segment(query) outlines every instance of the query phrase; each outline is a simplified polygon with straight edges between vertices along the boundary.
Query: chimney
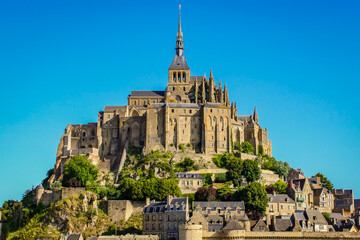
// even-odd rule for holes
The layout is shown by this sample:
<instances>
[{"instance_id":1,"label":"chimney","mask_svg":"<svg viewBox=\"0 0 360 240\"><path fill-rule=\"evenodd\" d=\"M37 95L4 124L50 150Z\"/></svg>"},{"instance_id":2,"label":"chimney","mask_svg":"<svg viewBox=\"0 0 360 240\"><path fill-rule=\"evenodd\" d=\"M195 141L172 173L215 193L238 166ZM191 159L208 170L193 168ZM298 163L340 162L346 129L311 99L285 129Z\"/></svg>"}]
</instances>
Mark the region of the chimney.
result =
<instances>
[{"instance_id":1,"label":"chimney","mask_svg":"<svg viewBox=\"0 0 360 240\"><path fill-rule=\"evenodd\" d=\"M172 195L168 195L167 198L167 204L170 204L173 198L173 196Z\"/></svg>"},{"instance_id":2,"label":"chimney","mask_svg":"<svg viewBox=\"0 0 360 240\"><path fill-rule=\"evenodd\" d=\"M145 203L147 207L150 203L150 198L146 198Z\"/></svg>"}]
</instances>

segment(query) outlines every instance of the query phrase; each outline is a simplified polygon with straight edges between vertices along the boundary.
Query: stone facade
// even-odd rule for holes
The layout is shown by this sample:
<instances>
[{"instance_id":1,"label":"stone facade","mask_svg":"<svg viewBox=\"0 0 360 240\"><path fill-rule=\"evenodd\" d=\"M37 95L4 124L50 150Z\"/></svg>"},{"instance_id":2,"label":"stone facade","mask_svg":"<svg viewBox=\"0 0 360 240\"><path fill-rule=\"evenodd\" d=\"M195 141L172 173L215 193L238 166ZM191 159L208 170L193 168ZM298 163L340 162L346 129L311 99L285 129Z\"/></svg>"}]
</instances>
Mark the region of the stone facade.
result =
<instances>
[{"instance_id":1,"label":"stone facade","mask_svg":"<svg viewBox=\"0 0 360 240\"><path fill-rule=\"evenodd\" d=\"M143 210L143 209L146 205L146 201L139 201L119 200L108 200L103 202L103 208L105 213L110 217L114 223L115 221L119 223L121 221L126 222L131 216L139 214L142 214Z\"/></svg>"},{"instance_id":2,"label":"stone facade","mask_svg":"<svg viewBox=\"0 0 360 240\"><path fill-rule=\"evenodd\" d=\"M179 187L181 191L183 194L194 193L196 192L198 188L202 187L204 184L204 178L202 175L193 173L176 173L177 177L179 181Z\"/></svg>"},{"instance_id":3,"label":"stone facade","mask_svg":"<svg viewBox=\"0 0 360 240\"><path fill-rule=\"evenodd\" d=\"M297 179L289 180L288 183L287 189L287 193L291 198L295 200L296 204L296 210L298 210L313 209L314 205L313 194L308 178L304 178L302 179Z\"/></svg>"},{"instance_id":4,"label":"stone facade","mask_svg":"<svg viewBox=\"0 0 360 240\"><path fill-rule=\"evenodd\" d=\"M128 235L112 236L100 236L96 239L101 240L159 240L159 237L156 235L138 235L126 234Z\"/></svg>"},{"instance_id":5,"label":"stone facade","mask_svg":"<svg viewBox=\"0 0 360 240\"><path fill-rule=\"evenodd\" d=\"M268 206L266 209L266 215L268 218L272 218L273 216L286 215L290 215L295 212L296 208L296 204L294 200L292 198L285 194L279 194L273 193L275 194L268 194L269 201L268 202Z\"/></svg>"},{"instance_id":6,"label":"stone facade","mask_svg":"<svg viewBox=\"0 0 360 240\"><path fill-rule=\"evenodd\" d=\"M153 201L146 205L144 209L143 216L143 234L151 234L158 235L160 239L174 239L179 240L179 226L185 223L189 218L189 211L188 198L175 198L171 196L168 196L166 201L162 202L157 202Z\"/></svg>"},{"instance_id":7,"label":"stone facade","mask_svg":"<svg viewBox=\"0 0 360 240\"><path fill-rule=\"evenodd\" d=\"M335 198L334 203L334 208L333 212L340 213L341 213L345 216L349 216L353 214L355 210L354 203L354 195L353 190L349 189L350 190L337 189L333 189L332 193L333 193Z\"/></svg>"},{"instance_id":8,"label":"stone facade","mask_svg":"<svg viewBox=\"0 0 360 240\"><path fill-rule=\"evenodd\" d=\"M203 153L220 153L232 151L231 143L249 141L257 153L260 145L264 147L264 152L271 156L272 152L271 142L268 137L268 131L260 126L258 114L255 107L254 113L246 116L237 116L237 104L230 101L226 84L216 84L211 70L209 78L202 76L192 76L184 55L183 40L181 26L179 25L176 44L176 53L168 70L167 86L165 91L132 91L128 98L128 104L124 106L106 106L104 110L99 112L97 122L85 124L67 126L59 144L57 158L58 163L55 168L57 174L61 173L64 158L79 154L90 154L96 157L103 157L113 155L121 155L125 146L143 147L146 153L152 150L177 151L181 144L187 145L191 144L195 151Z\"/></svg>"},{"instance_id":9,"label":"stone facade","mask_svg":"<svg viewBox=\"0 0 360 240\"><path fill-rule=\"evenodd\" d=\"M37 205L40 201L46 206L47 206L51 203L55 202L62 199L65 199L71 196L71 195L83 193L86 189L82 187L72 188L62 188L58 190L46 190L42 187L41 183L36 189L35 192L35 196L34 201Z\"/></svg>"},{"instance_id":10,"label":"stone facade","mask_svg":"<svg viewBox=\"0 0 360 240\"><path fill-rule=\"evenodd\" d=\"M333 211L334 207L334 197L333 193L326 188L324 187L320 188L313 189L314 197L314 208L318 210L323 213L324 212L330 213Z\"/></svg>"}]
</instances>

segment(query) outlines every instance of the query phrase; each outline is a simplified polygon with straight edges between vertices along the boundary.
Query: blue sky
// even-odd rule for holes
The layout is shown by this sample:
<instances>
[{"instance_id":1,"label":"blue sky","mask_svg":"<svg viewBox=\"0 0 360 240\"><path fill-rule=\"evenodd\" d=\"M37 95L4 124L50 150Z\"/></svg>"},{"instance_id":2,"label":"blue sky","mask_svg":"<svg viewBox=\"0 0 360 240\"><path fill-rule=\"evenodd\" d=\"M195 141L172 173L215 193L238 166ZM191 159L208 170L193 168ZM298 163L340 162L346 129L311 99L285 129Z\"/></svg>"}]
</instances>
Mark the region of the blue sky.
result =
<instances>
[{"instance_id":1,"label":"blue sky","mask_svg":"<svg viewBox=\"0 0 360 240\"><path fill-rule=\"evenodd\" d=\"M268 128L273 145L273 154L277 159L289 162L295 168L302 168L307 177L321 171L339 188L353 188L358 198L360 194L357 184L360 167L359 146L360 124L359 101L360 57L360 1L253 1L150 1L16 1L1 1L0 3L0 78L1 84L0 105L0 204L7 199L19 199L25 190L40 183L47 171L54 166L58 142L67 124L95 122L99 111L106 105L125 105L130 90L164 90L167 83L167 70L174 54L178 16L178 3L182 4L182 24L184 36L185 55L193 75L203 75L213 69L215 79L227 83L231 100L237 101L239 115L249 115L257 105L261 126Z\"/></svg>"}]
</instances>

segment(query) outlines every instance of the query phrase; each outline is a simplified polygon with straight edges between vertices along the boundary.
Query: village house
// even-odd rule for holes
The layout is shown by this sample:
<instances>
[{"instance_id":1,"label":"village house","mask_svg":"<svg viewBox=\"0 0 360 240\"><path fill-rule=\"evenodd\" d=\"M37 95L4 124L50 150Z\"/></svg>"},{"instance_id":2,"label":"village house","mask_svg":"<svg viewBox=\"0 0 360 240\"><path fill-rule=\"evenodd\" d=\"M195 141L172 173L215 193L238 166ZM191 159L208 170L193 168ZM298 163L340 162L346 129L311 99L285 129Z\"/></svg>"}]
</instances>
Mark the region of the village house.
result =
<instances>
[{"instance_id":1,"label":"village house","mask_svg":"<svg viewBox=\"0 0 360 240\"><path fill-rule=\"evenodd\" d=\"M202 187L204 184L204 178L201 174L191 173L176 173L177 177L179 181L179 187L181 191L183 194L194 193L196 192L198 188Z\"/></svg>"},{"instance_id":2,"label":"village house","mask_svg":"<svg viewBox=\"0 0 360 240\"><path fill-rule=\"evenodd\" d=\"M301 170L300 168L296 169L292 168L292 170L291 168L287 176L287 181L293 180L296 179L305 179L305 175L304 174Z\"/></svg>"},{"instance_id":3,"label":"village house","mask_svg":"<svg viewBox=\"0 0 360 240\"><path fill-rule=\"evenodd\" d=\"M149 235L154 234L159 236L159 239L174 239L179 240L179 235L178 228L180 224L184 224L189 218L189 212L188 197L183 197L179 198L171 196L168 196L166 201L159 202L153 201L149 204L145 206L143 214L143 234L147 234Z\"/></svg>"},{"instance_id":4,"label":"village house","mask_svg":"<svg viewBox=\"0 0 360 240\"><path fill-rule=\"evenodd\" d=\"M334 203L334 207L333 212L340 213L341 213L345 216L350 216L354 213L355 209L354 202L354 197L353 190L351 189L346 190L340 189L333 189L334 199L335 197Z\"/></svg>"},{"instance_id":5,"label":"village house","mask_svg":"<svg viewBox=\"0 0 360 240\"><path fill-rule=\"evenodd\" d=\"M277 194L274 192L273 194L269 194L267 195L269 199L268 203L268 207L266 209L266 216L269 216L271 219L271 216L287 215L291 215L295 211L296 205L294 200L286 194Z\"/></svg>"},{"instance_id":6,"label":"village house","mask_svg":"<svg viewBox=\"0 0 360 240\"><path fill-rule=\"evenodd\" d=\"M318 232L329 232L328 223L322 214L317 210L312 210L306 209L308 210L297 210L291 217L294 224L300 226L301 230L301 231Z\"/></svg>"},{"instance_id":7,"label":"village house","mask_svg":"<svg viewBox=\"0 0 360 240\"><path fill-rule=\"evenodd\" d=\"M331 213L334 208L334 197L331 191L324 187L321 188L313 189L314 197L314 209L316 209L320 211L322 213L324 212Z\"/></svg>"},{"instance_id":8,"label":"village house","mask_svg":"<svg viewBox=\"0 0 360 240\"><path fill-rule=\"evenodd\" d=\"M296 204L296 210L299 210L312 209L314 205L313 196L313 192L307 177L302 179L297 179L289 180L288 183L287 189L287 193L291 198L295 200Z\"/></svg>"}]
</instances>

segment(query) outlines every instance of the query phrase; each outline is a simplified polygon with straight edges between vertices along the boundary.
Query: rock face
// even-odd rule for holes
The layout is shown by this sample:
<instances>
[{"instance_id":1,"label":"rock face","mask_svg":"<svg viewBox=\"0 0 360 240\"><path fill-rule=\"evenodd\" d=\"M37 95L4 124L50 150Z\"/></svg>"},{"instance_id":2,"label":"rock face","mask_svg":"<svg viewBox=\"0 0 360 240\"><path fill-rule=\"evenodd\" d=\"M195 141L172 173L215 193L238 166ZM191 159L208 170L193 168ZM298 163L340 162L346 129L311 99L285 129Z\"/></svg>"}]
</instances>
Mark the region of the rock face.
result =
<instances>
[{"instance_id":1,"label":"rock face","mask_svg":"<svg viewBox=\"0 0 360 240\"><path fill-rule=\"evenodd\" d=\"M41 213L36 215L25 227L18 231L10 234L9 239L32 239L48 237L54 237L58 239L66 233L73 233L82 232L85 238L91 236L99 236L109 228L111 221L111 219L98 208L97 199L97 194L90 192L84 192L84 193L72 195L68 198L57 202Z\"/></svg>"}]
</instances>

